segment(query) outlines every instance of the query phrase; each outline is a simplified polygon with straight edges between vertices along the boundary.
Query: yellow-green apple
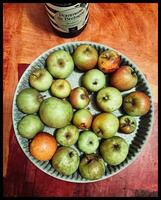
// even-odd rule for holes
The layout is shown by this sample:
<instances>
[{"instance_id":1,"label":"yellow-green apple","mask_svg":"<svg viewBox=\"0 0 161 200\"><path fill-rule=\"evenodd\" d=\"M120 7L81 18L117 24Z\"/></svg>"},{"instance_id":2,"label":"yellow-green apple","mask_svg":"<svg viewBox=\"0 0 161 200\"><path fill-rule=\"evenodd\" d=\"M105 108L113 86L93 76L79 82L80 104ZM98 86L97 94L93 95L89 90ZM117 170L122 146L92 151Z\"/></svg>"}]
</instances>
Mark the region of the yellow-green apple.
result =
<instances>
[{"instance_id":1,"label":"yellow-green apple","mask_svg":"<svg viewBox=\"0 0 161 200\"><path fill-rule=\"evenodd\" d=\"M19 110L24 113L28 114L32 114L38 112L40 105L43 99L43 97L36 89L32 88L26 88L22 90L21 90L19 94L17 95L16 99L16 103Z\"/></svg>"},{"instance_id":2,"label":"yellow-green apple","mask_svg":"<svg viewBox=\"0 0 161 200\"><path fill-rule=\"evenodd\" d=\"M29 82L31 86L32 87L38 90L39 91L43 91L41 92L48 90L50 87L52 83L53 79L52 75L44 68L40 68L42 69L37 69L31 72L30 76L29 77Z\"/></svg>"},{"instance_id":3,"label":"yellow-green apple","mask_svg":"<svg viewBox=\"0 0 161 200\"><path fill-rule=\"evenodd\" d=\"M95 67L97 63L98 57L98 53L96 49L92 46L88 44L81 44L83 45L79 45L75 50L73 54L73 59L75 64L77 68L83 71L86 71L91 69Z\"/></svg>"},{"instance_id":4,"label":"yellow-green apple","mask_svg":"<svg viewBox=\"0 0 161 200\"><path fill-rule=\"evenodd\" d=\"M114 136L112 137L107 139L103 141L100 145L100 152L105 162L106 162L110 165L118 165L123 162L126 158L128 154L129 150L129 146L127 142L122 138L118 136Z\"/></svg>"},{"instance_id":5,"label":"yellow-green apple","mask_svg":"<svg viewBox=\"0 0 161 200\"><path fill-rule=\"evenodd\" d=\"M106 112L112 112L120 108L122 104L123 99L122 98L121 92L117 89L113 87L108 87L101 89L97 94L96 100L98 105L100 108L102 110Z\"/></svg>"},{"instance_id":6,"label":"yellow-green apple","mask_svg":"<svg viewBox=\"0 0 161 200\"><path fill-rule=\"evenodd\" d=\"M91 70L90 70L83 75L82 81L82 85L88 90L92 92L96 92L103 88L104 86L105 88L106 80L105 76L103 72L97 69L93 69Z\"/></svg>"},{"instance_id":7,"label":"yellow-green apple","mask_svg":"<svg viewBox=\"0 0 161 200\"><path fill-rule=\"evenodd\" d=\"M56 97L60 98L64 98L68 97L71 91L71 86L69 82L70 81L68 81L64 79L56 79L58 80L54 80L51 86L50 91L51 89L51 94Z\"/></svg>"},{"instance_id":8,"label":"yellow-green apple","mask_svg":"<svg viewBox=\"0 0 161 200\"><path fill-rule=\"evenodd\" d=\"M67 78L72 72L74 68L74 64L73 59L69 52L68 52L64 50L56 50L47 57L47 69L53 77L58 78Z\"/></svg>"},{"instance_id":9,"label":"yellow-green apple","mask_svg":"<svg viewBox=\"0 0 161 200\"><path fill-rule=\"evenodd\" d=\"M109 138L115 135L118 130L119 126L119 121L118 119L114 114L110 113L100 113L102 114L98 114L94 119L92 123L92 128L94 132L95 132L98 137L105 138Z\"/></svg>"}]
</instances>

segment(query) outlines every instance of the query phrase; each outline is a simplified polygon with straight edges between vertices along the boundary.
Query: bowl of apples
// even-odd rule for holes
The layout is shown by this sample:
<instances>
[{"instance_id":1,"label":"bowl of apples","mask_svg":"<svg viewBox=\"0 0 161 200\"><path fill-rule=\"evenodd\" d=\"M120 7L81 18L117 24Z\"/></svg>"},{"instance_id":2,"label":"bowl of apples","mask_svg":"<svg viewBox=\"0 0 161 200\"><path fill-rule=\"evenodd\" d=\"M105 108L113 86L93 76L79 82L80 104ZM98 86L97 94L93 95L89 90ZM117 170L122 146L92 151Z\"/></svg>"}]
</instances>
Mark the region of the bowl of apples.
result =
<instances>
[{"instance_id":1,"label":"bowl of apples","mask_svg":"<svg viewBox=\"0 0 161 200\"><path fill-rule=\"evenodd\" d=\"M149 85L144 75L135 64L128 58L117 50L102 44L86 41L72 42L59 45L52 48L43 53L30 64L23 74L17 85L14 96L12 111L13 124L16 137L19 144L25 154L32 163L47 174L55 178L70 182L83 183L94 182L106 179L123 170L137 158L147 140L152 128L154 108L153 107L153 99Z\"/></svg>"}]
</instances>

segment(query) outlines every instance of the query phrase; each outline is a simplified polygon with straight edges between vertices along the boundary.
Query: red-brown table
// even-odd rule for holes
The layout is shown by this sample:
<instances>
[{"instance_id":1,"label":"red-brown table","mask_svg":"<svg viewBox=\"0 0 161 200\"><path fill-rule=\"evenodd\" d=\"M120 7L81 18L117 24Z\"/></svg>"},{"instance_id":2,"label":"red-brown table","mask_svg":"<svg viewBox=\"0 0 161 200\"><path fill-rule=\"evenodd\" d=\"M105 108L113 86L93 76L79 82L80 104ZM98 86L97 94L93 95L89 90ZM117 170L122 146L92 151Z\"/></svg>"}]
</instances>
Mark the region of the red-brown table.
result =
<instances>
[{"instance_id":1,"label":"red-brown table","mask_svg":"<svg viewBox=\"0 0 161 200\"><path fill-rule=\"evenodd\" d=\"M157 91L158 87L157 83L158 63L157 53L158 49L158 5L155 3L146 3L137 4L131 3L125 4L113 3L92 3L90 6L90 17L89 22L85 30L77 37L68 39L60 38L53 33L46 14L43 4L31 3L33 4L22 3L18 4L13 3L9 4L3 4L3 31L4 37L3 41L4 45L3 85L3 98L4 102L3 109L3 170L4 196L52 196L72 196L100 196L104 197L109 196L157 196L158 186L158 156L157 152L158 146L158 95ZM94 183L84 184L78 184L66 182L50 177L36 167L29 161L20 148L14 136L12 125L11 111L14 91L18 81L18 63L31 63L35 58L48 49L56 45L67 42L81 40L92 41L102 43L117 49L135 62L139 68L146 76L151 87L154 98L155 118L151 135L139 157L135 160L133 164L118 174L108 179ZM25 69L21 64L20 68L21 72Z\"/></svg>"}]
</instances>

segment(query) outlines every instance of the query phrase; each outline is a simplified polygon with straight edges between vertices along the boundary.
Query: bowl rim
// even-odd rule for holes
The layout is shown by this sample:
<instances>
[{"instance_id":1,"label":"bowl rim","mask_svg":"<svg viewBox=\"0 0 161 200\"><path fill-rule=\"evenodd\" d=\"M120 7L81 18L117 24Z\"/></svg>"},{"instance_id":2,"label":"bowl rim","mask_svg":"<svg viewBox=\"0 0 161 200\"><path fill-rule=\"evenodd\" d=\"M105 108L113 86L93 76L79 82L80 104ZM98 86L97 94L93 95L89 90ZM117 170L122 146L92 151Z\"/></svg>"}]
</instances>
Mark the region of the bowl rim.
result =
<instances>
[{"instance_id":1,"label":"bowl rim","mask_svg":"<svg viewBox=\"0 0 161 200\"><path fill-rule=\"evenodd\" d=\"M68 182L77 183L90 183L95 182L102 181L111 177L117 174L126 168L130 165L136 160L138 159L140 155L143 150L146 143L147 143L150 136L151 131L152 131L154 119L154 99L151 90L151 88L148 82L145 77L145 76L135 63L129 58L125 55L116 49L109 46L105 44L91 41L76 41L72 42L68 42L57 45L49 49L42 53L31 62L25 70L22 75L18 81L17 85L15 89L14 94L12 105L12 120L14 131L15 136L18 143L21 148L21 149L29 160L38 168L45 173L49 175L54 178ZM150 95L149 95L151 99L151 120L149 128L147 132L147 135L145 135L145 139L144 139L139 151L135 153L135 155L129 160L127 164L126 164L115 172L107 176L105 174L102 178L95 180L80 180L82 181L75 179L76 180L63 178L62 177L58 177L53 174L53 175L41 168L33 159L27 155L27 153L22 146L21 142L19 140L14 120L14 104L16 101L16 95L20 84L26 73L31 67L31 65L32 65L39 60L42 56L46 54L50 51L63 47L67 45L73 45L73 46L77 45L81 45L82 44L87 44L91 45L100 46L106 49L110 49L115 51L120 55L130 62L135 69L139 72L146 83L146 86L147 84L149 90L148 91Z\"/></svg>"}]
</instances>

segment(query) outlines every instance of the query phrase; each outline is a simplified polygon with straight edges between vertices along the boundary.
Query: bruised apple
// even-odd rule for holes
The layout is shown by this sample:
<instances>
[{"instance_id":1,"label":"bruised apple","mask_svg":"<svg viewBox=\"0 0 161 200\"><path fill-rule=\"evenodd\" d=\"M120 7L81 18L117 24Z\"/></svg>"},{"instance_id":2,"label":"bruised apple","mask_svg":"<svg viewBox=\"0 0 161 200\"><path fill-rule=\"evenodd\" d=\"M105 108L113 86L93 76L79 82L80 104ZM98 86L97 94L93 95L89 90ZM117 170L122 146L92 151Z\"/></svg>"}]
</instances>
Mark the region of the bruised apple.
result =
<instances>
[{"instance_id":1,"label":"bruised apple","mask_svg":"<svg viewBox=\"0 0 161 200\"><path fill-rule=\"evenodd\" d=\"M98 61L98 67L101 71L105 73L109 73L114 72L117 68L118 70L121 59L117 52L113 50L108 49L108 50L103 51L99 56Z\"/></svg>"}]
</instances>

